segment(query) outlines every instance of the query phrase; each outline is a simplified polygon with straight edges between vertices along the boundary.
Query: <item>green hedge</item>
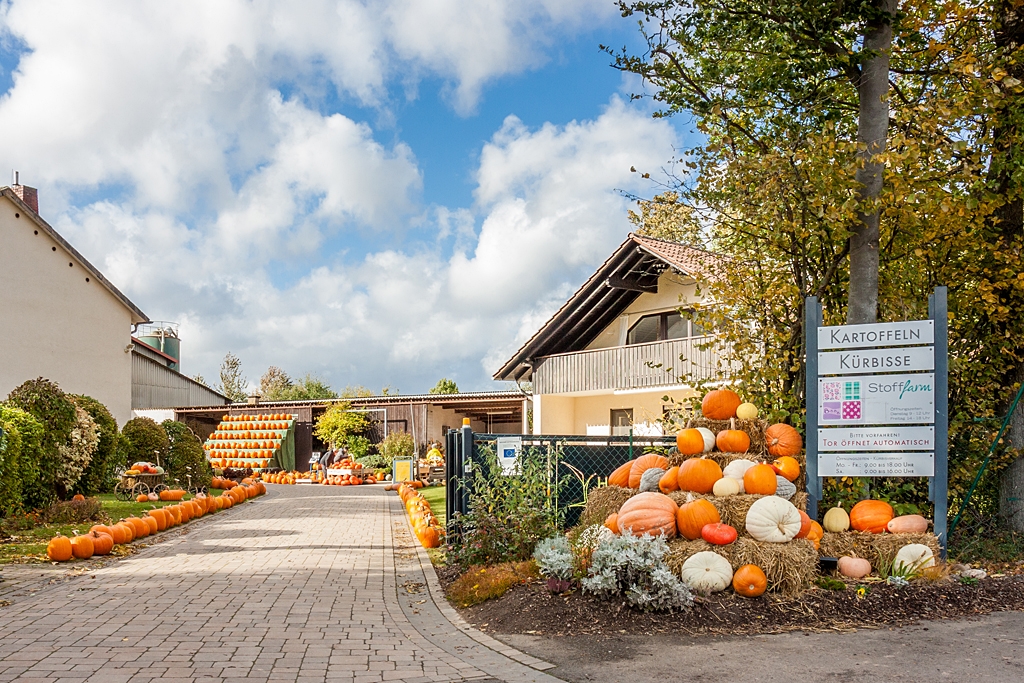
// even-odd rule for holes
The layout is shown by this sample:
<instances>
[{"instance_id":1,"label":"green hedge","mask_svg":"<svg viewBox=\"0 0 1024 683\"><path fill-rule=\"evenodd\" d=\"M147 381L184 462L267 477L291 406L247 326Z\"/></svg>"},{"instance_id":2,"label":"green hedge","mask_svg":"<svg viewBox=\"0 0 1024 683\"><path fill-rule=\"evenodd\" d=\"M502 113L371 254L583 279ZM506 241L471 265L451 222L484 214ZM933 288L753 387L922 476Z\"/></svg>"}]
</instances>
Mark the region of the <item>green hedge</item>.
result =
<instances>
[{"instance_id":1,"label":"green hedge","mask_svg":"<svg viewBox=\"0 0 1024 683\"><path fill-rule=\"evenodd\" d=\"M184 488L190 485L194 487L200 486L209 487L212 479L212 470L209 465L201 442L188 426L181 422L166 420L162 424L170 443L169 454L165 466L168 480L173 482Z\"/></svg>"},{"instance_id":2,"label":"green hedge","mask_svg":"<svg viewBox=\"0 0 1024 683\"><path fill-rule=\"evenodd\" d=\"M25 488L33 488L39 475L38 464L43 434L42 425L30 414L20 409L0 403L0 422L4 435L0 441L0 516L7 516L21 511L26 508L24 493Z\"/></svg>"},{"instance_id":3,"label":"green hedge","mask_svg":"<svg viewBox=\"0 0 1024 683\"><path fill-rule=\"evenodd\" d=\"M27 381L12 391L7 400L8 405L18 408L32 415L42 426L42 436L34 460L38 468L38 476L31 478L22 477L22 496L25 507L34 509L48 506L56 499L62 497L67 493L59 479L62 468L61 449L69 447L72 430L76 427L78 419L75 405L56 383L41 377Z\"/></svg>"}]
</instances>

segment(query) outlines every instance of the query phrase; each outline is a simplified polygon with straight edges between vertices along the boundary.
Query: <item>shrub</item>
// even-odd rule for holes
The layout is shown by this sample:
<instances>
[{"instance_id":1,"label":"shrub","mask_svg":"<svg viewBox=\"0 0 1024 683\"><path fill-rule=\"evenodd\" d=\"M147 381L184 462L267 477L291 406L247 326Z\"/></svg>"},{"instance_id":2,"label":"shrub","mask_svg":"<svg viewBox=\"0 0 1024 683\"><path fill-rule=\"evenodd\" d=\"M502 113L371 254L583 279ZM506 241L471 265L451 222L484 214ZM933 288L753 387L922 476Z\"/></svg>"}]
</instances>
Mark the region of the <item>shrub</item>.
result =
<instances>
[{"instance_id":1,"label":"shrub","mask_svg":"<svg viewBox=\"0 0 1024 683\"><path fill-rule=\"evenodd\" d=\"M395 431L389 433L385 439L377 446L378 451L384 460L384 466L388 468L392 467L393 461L397 458L404 458L411 457L415 451L415 444L412 435L405 432L399 432Z\"/></svg>"},{"instance_id":2,"label":"shrub","mask_svg":"<svg viewBox=\"0 0 1024 683\"><path fill-rule=\"evenodd\" d=\"M169 420L161 423L170 442L169 453L165 467L168 478L182 487L192 486L210 487L212 472L199 439L185 423Z\"/></svg>"},{"instance_id":3,"label":"shrub","mask_svg":"<svg viewBox=\"0 0 1024 683\"><path fill-rule=\"evenodd\" d=\"M47 524L70 524L100 521L104 520L101 503L97 498L92 497L82 500L76 500L58 502L42 510L38 514L40 521Z\"/></svg>"},{"instance_id":4,"label":"shrub","mask_svg":"<svg viewBox=\"0 0 1024 683\"><path fill-rule=\"evenodd\" d=\"M669 548L663 537L616 535L601 542L593 552L588 577L581 581L583 590L605 598L623 597L629 605L645 610L663 610L686 609L693 605L691 590L669 569L663 559Z\"/></svg>"},{"instance_id":5,"label":"shrub","mask_svg":"<svg viewBox=\"0 0 1024 683\"><path fill-rule=\"evenodd\" d=\"M360 435L352 435L344 438L344 444L347 449L353 458L363 458L368 456L371 447L371 443L367 437Z\"/></svg>"},{"instance_id":6,"label":"shrub","mask_svg":"<svg viewBox=\"0 0 1024 683\"><path fill-rule=\"evenodd\" d=\"M111 492L116 480L118 427L116 421L108 410L102 403L91 397L83 395L77 395L72 398L76 404L87 412L96 424L99 430L97 447L92 459L80 478L75 490L86 495Z\"/></svg>"},{"instance_id":7,"label":"shrub","mask_svg":"<svg viewBox=\"0 0 1024 683\"><path fill-rule=\"evenodd\" d=\"M0 403L0 426L4 434L0 441L0 517L5 517L24 509L26 505L24 490L32 487L38 476L38 454L43 435L40 423L31 415L23 410Z\"/></svg>"},{"instance_id":8,"label":"shrub","mask_svg":"<svg viewBox=\"0 0 1024 683\"><path fill-rule=\"evenodd\" d=\"M323 442L336 447L344 443L347 437L362 434L369 428L370 422L365 413L353 411L350 404L346 402L332 404L317 420L314 430L314 435Z\"/></svg>"},{"instance_id":9,"label":"shrub","mask_svg":"<svg viewBox=\"0 0 1024 683\"><path fill-rule=\"evenodd\" d=\"M448 598L460 607L468 607L490 599L501 597L513 586L527 582L538 577L537 566L533 561L513 562L489 566L473 566L448 587Z\"/></svg>"},{"instance_id":10,"label":"shrub","mask_svg":"<svg viewBox=\"0 0 1024 683\"><path fill-rule=\"evenodd\" d=\"M565 535L561 534L541 540L535 548L533 555L540 571L544 576L568 581L572 579L574 574L573 555L568 540Z\"/></svg>"},{"instance_id":11,"label":"shrub","mask_svg":"<svg viewBox=\"0 0 1024 683\"><path fill-rule=\"evenodd\" d=\"M72 431L78 426L78 415L74 404L56 383L40 377L26 382L14 389L8 397L7 403L32 415L42 427L38 449L30 456L38 473L31 481L23 478L23 499L26 506L36 508L48 506L57 497L64 497L69 489L63 487L60 477L62 468L62 458L61 449L70 445Z\"/></svg>"},{"instance_id":12,"label":"shrub","mask_svg":"<svg viewBox=\"0 0 1024 683\"><path fill-rule=\"evenodd\" d=\"M60 448L61 458L56 474L57 492L63 498L73 491L85 470L91 462L99 441L99 428L87 411L75 405L76 423L70 434L69 442Z\"/></svg>"},{"instance_id":13,"label":"shrub","mask_svg":"<svg viewBox=\"0 0 1024 683\"><path fill-rule=\"evenodd\" d=\"M119 450L120 465L126 468L135 462L150 462L163 466L168 458L170 446L166 430L149 417L137 417L126 422L121 433L122 439Z\"/></svg>"},{"instance_id":14,"label":"shrub","mask_svg":"<svg viewBox=\"0 0 1024 683\"><path fill-rule=\"evenodd\" d=\"M538 540L557 534L563 517L554 503L562 482L549 482L546 457L535 451L526 451L520 459L518 473L506 476L493 451L481 449L483 460L474 470L469 493L469 513L455 517L452 521L458 532L449 537L448 558L460 566L485 565L530 559Z\"/></svg>"}]
</instances>

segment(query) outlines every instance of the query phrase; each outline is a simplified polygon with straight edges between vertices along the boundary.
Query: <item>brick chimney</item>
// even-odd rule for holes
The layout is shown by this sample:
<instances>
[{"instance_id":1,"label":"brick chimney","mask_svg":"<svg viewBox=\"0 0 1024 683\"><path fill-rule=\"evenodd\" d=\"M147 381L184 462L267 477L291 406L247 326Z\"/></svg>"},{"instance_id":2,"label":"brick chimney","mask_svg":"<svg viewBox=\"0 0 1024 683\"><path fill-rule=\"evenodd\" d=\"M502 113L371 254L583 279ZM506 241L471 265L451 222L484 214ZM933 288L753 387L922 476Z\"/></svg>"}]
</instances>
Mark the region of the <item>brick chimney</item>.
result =
<instances>
[{"instance_id":1,"label":"brick chimney","mask_svg":"<svg viewBox=\"0 0 1024 683\"><path fill-rule=\"evenodd\" d=\"M31 187L20 184L20 172L14 171L14 182L12 189L18 197L38 215L39 211L38 200L38 192L36 188Z\"/></svg>"}]
</instances>

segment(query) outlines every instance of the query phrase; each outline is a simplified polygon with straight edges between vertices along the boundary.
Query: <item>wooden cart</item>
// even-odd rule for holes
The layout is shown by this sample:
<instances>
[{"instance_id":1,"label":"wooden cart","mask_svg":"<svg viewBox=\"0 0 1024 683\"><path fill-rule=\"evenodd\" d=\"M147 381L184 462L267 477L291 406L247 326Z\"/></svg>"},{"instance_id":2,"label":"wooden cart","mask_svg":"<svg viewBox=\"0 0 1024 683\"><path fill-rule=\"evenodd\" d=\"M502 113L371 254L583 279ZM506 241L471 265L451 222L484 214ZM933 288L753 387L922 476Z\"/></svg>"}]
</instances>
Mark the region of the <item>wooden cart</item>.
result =
<instances>
[{"instance_id":1,"label":"wooden cart","mask_svg":"<svg viewBox=\"0 0 1024 683\"><path fill-rule=\"evenodd\" d=\"M168 488L164 483L165 474L142 474L130 475L122 473L120 480L114 487L114 492L118 499L125 501L133 500L140 494L158 493Z\"/></svg>"}]
</instances>

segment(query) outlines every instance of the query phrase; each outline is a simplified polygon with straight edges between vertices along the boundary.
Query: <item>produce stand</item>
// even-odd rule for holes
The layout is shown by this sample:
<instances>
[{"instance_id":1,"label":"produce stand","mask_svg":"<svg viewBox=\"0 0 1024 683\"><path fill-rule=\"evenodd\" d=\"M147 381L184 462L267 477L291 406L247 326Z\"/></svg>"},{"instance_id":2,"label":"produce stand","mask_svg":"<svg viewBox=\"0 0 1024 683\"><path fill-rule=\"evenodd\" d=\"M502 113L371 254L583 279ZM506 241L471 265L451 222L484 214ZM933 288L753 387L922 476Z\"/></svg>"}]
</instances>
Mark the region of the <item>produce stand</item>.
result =
<instances>
[{"instance_id":1,"label":"produce stand","mask_svg":"<svg viewBox=\"0 0 1024 683\"><path fill-rule=\"evenodd\" d=\"M165 473L157 474L136 474L132 475L122 474L120 480L114 487L114 493L120 500L129 501L142 494L157 493L168 488L164 483Z\"/></svg>"}]
</instances>

